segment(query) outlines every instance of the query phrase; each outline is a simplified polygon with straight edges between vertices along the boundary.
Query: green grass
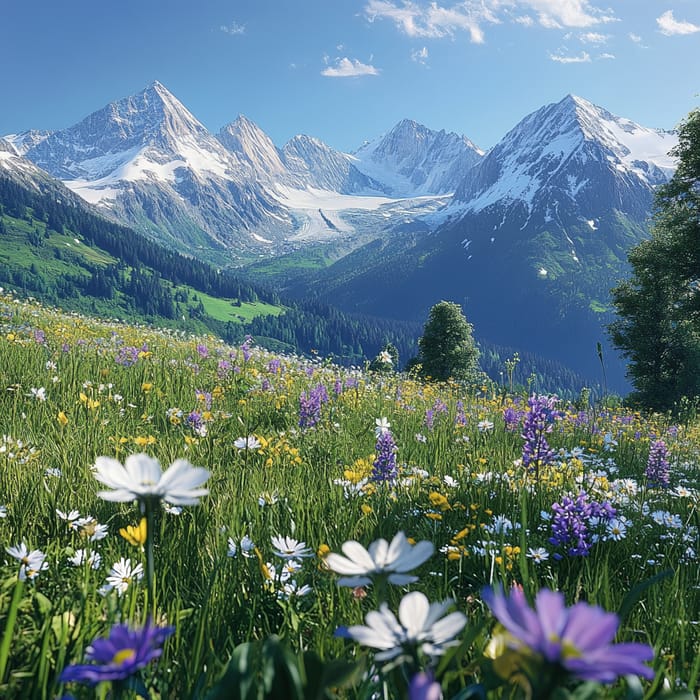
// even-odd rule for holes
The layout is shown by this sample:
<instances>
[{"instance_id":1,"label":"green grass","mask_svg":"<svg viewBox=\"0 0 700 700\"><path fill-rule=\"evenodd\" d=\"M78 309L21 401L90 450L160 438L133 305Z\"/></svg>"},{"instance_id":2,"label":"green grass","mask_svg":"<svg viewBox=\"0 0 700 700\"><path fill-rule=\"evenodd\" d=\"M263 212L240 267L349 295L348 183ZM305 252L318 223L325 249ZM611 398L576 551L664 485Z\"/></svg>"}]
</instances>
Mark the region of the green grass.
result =
<instances>
[{"instance_id":1,"label":"green grass","mask_svg":"<svg viewBox=\"0 0 700 700\"><path fill-rule=\"evenodd\" d=\"M472 684L492 681L484 655L494 622L481 600L483 585L521 586L530 598L543 586L562 590L569 605L580 600L625 613L617 640L652 644L656 681L643 683L647 699L666 683L698 689L700 578L698 562L700 427L696 422L672 427L668 416L640 416L621 407L560 405L563 415L545 435L557 458L534 473L522 467L522 426L508 432L502 418L504 409L526 410L525 397L508 395L503 388L421 383L398 375L372 376L262 351L226 346L215 338L99 321L0 296L0 506L0 543L4 549L23 543L46 554L47 569L18 588L19 563L8 554L0 558L0 669L6 660L1 698L101 697L107 690L58 683L64 666L83 662L88 645L118 622L141 625L152 610L157 624L176 627L159 660L141 673L152 698L201 698L221 680L234 650L256 666L255 642L278 635L292 652L288 658L269 641L266 654L278 664L266 672L285 699L299 696L281 689L291 677L282 670L313 650L323 663L366 659L366 650L333 634L338 626L359 624L384 599L394 612L407 590L422 591L432 601L451 599L468 620L462 644L437 669L447 699ZM146 554L118 533L142 517L137 504L104 501L91 469L101 455L123 460L144 451L166 467L180 457L209 470L208 495L176 515L158 508L153 529L156 599L148 601L146 581L134 578L123 595L99 592L113 564L123 557L146 566ZM311 589L309 596L285 598L279 577L268 578L268 562L281 572L283 561L273 553L272 535L295 537L316 553L325 544L335 553L351 538L367 546L381 536L389 541L398 532L434 543L434 554L414 571L419 580L408 586L341 588L318 554L304 559L293 579ZM587 557L562 556L550 542L552 504L584 488L597 503L609 499L628 520L625 538L607 538L604 524L592 527L602 535ZM372 470L376 446L375 419L387 418L396 443L400 481L392 486L361 482ZM673 490L648 488L644 475L651 440L660 437L668 444ZM300 424L300 399L323 385L327 394L313 427ZM345 698L367 698L383 689L368 677L336 695ZM68 563L79 548L101 554L96 569ZM406 687L400 673L385 675L387 697L402 697ZM601 690L603 697L626 698L624 681ZM235 439L254 435L261 445L249 451L236 448ZM56 513L76 509L85 520L72 527ZM260 553L243 557L239 542L248 534ZM539 565L526 553L542 546L550 557ZM307 684L322 674L307 655ZM107 527L104 539L90 540L98 522ZM229 537L239 545L236 557L227 556ZM519 697L494 689L486 697Z\"/></svg>"},{"instance_id":2,"label":"green grass","mask_svg":"<svg viewBox=\"0 0 700 700\"><path fill-rule=\"evenodd\" d=\"M251 321L254 317L269 315L278 315L284 311L283 307L276 306L262 302L244 302L237 306L235 300L218 298L199 292L193 292L199 300L201 300L207 314L213 318L222 321L231 321L239 323L245 323Z\"/></svg>"}]
</instances>

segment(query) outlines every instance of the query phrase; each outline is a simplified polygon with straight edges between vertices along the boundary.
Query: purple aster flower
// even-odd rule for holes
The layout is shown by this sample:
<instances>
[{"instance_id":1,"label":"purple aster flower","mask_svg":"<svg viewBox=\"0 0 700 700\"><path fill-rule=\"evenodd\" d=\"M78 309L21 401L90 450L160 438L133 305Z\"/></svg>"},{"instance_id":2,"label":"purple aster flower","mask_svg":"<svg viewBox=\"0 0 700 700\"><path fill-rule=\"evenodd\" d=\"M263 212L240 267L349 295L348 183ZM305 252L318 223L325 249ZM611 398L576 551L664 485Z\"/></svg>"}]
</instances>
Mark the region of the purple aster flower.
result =
<instances>
[{"instance_id":1,"label":"purple aster flower","mask_svg":"<svg viewBox=\"0 0 700 700\"><path fill-rule=\"evenodd\" d=\"M666 488L670 485L669 466L667 458L668 452L666 444L663 440L656 440L651 443L645 474L650 487Z\"/></svg>"},{"instance_id":2,"label":"purple aster flower","mask_svg":"<svg viewBox=\"0 0 700 700\"><path fill-rule=\"evenodd\" d=\"M482 596L494 615L511 636L508 645L517 651L528 651L537 655L551 667L565 671L574 678L607 683L624 674L635 674L653 680L655 673L642 662L653 660L654 652L649 645L638 643L612 644L619 622L618 616L581 601L567 609L563 593L542 589L536 595L534 611L529 605L522 590L514 587L507 598L502 590L487 588L482 591Z\"/></svg>"},{"instance_id":3,"label":"purple aster flower","mask_svg":"<svg viewBox=\"0 0 700 700\"><path fill-rule=\"evenodd\" d=\"M127 367L133 366L139 360L139 349L132 346L121 346L118 350L115 359L115 363Z\"/></svg>"},{"instance_id":4,"label":"purple aster flower","mask_svg":"<svg viewBox=\"0 0 700 700\"><path fill-rule=\"evenodd\" d=\"M431 671L423 671L416 673L412 678L408 690L408 696L409 700L441 700L443 696L440 684L435 680Z\"/></svg>"},{"instance_id":5,"label":"purple aster flower","mask_svg":"<svg viewBox=\"0 0 700 700\"><path fill-rule=\"evenodd\" d=\"M196 346L196 350L198 354L201 358L206 359L209 355L209 351L208 347L204 344L199 344Z\"/></svg>"},{"instance_id":6,"label":"purple aster flower","mask_svg":"<svg viewBox=\"0 0 700 700\"><path fill-rule=\"evenodd\" d=\"M155 628L149 619L143 628L131 629L125 624L113 625L108 637L95 639L86 651L86 660L93 663L66 666L61 674L60 682L75 682L95 685L104 681L119 681L127 679L161 655L163 642L174 632L175 627Z\"/></svg>"}]
</instances>

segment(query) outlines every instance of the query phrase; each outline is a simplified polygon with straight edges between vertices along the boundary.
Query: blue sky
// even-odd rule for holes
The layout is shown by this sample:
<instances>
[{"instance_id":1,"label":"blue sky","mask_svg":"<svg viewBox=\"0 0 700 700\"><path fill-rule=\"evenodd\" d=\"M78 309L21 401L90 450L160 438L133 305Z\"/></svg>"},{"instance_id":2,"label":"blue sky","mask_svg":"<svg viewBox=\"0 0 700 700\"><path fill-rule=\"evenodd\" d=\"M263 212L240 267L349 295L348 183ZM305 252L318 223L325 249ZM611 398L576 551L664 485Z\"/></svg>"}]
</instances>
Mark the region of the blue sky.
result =
<instances>
[{"instance_id":1,"label":"blue sky","mask_svg":"<svg viewBox=\"0 0 700 700\"><path fill-rule=\"evenodd\" d=\"M492 146L526 114L571 92L649 127L672 128L700 103L700 2L696 0L549 0L274 0L123 0L119 2L23 0L0 7L0 135L33 128L56 129L68 127L109 102L141 90L157 79L179 98L209 130L216 131L242 113L257 123L280 146L297 132L316 136L335 148L350 151L392 127L401 118L412 118L431 128L463 133L484 149Z\"/></svg>"}]
</instances>

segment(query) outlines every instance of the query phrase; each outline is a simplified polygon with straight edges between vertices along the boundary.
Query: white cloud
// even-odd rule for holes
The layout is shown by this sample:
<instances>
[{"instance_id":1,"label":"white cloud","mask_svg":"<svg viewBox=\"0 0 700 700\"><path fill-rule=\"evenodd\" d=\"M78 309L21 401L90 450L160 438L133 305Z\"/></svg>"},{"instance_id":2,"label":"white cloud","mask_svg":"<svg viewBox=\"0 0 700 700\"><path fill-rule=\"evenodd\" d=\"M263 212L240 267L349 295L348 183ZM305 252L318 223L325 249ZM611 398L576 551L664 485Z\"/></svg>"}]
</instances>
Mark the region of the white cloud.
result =
<instances>
[{"instance_id":1,"label":"white cloud","mask_svg":"<svg viewBox=\"0 0 700 700\"><path fill-rule=\"evenodd\" d=\"M672 10L669 10L656 19L657 24L661 33L667 36L682 35L691 34L700 31L700 26L691 23L686 21L679 21L674 18Z\"/></svg>"},{"instance_id":2,"label":"white cloud","mask_svg":"<svg viewBox=\"0 0 700 700\"><path fill-rule=\"evenodd\" d=\"M400 5L393 0L369 0L365 6L365 13L370 22L385 18L393 21L400 31L411 37L432 38L453 37L459 30L468 32L473 43L484 43L484 33L481 27L481 23L499 23L500 21L496 15L488 6L489 2L476 2L469 0L455 3L450 7L443 7L432 1L428 6L405 0Z\"/></svg>"},{"instance_id":3,"label":"white cloud","mask_svg":"<svg viewBox=\"0 0 700 700\"><path fill-rule=\"evenodd\" d=\"M580 35L579 38L583 43L588 43L596 45L600 45L606 43L611 36L594 32L587 32Z\"/></svg>"},{"instance_id":4,"label":"white cloud","mask_svg":"<svg viewBox=\"0 0 700 700\"><path fill-rule=\"evenodd\" d=\"M635 43L639 43L638 44L642 42L642 38L641 36L631 32L628 35L629 39Z\"/></svg>"},{"instance_id":5,"label":"white cloud","mask_svg":"<svg viewBox=\"0 0 700 700\"><path fill-rule=\"evenodd\" d=\"M615 17L610 10L603 10L594 6L589 0L508 0L514 4L527 6L537 13L540 24L547 28L578 27L587 27L602 23L615 21Z\"/></svg>"},{"instance_id":6,"label":"white cloud","mask_svg":"<svg viewBox=\"0 0 700 700\"><path fill-rule=\"evenodd\" d=\"M587 52L583 51L580 55L576 56L565 56L560 53L558 54L549 54L550 59L553 61L564 64L581 63L587 63L591 62L591 57Z\"/></svg>"},{"instance_id":7,"label":"white cloud","mask_svg":"<svg viewBox=\"0 0 700 700\"><path fill-rule=\"evenodd\" d=\"M221 25L220 28L221 31L230 35L241 35L245 33L245 25L240 25L234 21L229 25Z\"/></svg>"},{"instance_id":8,"label":"white cloud","mask_svg":"<svg viewBox=\"0 0 700 700\"><path fill-rule=\"evenodd\" d=\"M609 53L603 53L598 56L598 59L607 60L612 60L616 59L616 55Z\"/></svg>"},{"instance_id":9,"label":"white cloud","mask_svg":"<svg viewBox=\"0 0 700 700\"><path fill-rule=\"evenodd\" d=\"M428 49L424 46L423 48L414 50L411 53L411 59L416 62L426 65L429 55Z\"/></svg>"},{"instance_id":10,"label":"white cloud","mask_svg":"<svg viewBox=\"0 0 700 700\"><path fill-rule=\"evenodd\" d=\"M379 75L379 70L371 64L365 64L356 59L352 59L344 57L336 59L335 65L327 67L320 73L327 77L354 77L368 75Z\"/></svg>"},{"instance_id":11,"label":"white cloud","mask_svg":"<svg viewBox=\"0 0 700 700\"><path fill-rule=\"evenodd\" d=\"M467 32L473 44L485 42L484 25L509 21L525 26L532 26L535 22L532 16L521 12L533 12L539 24L546 28L584 28L616 20L611 10L604 10L593 5L591 0L446 0L443 6L438 1L416 0L366 0L364 11L370 23L383 18L392 21L400 31L410 37L429 38L453 37L459 32Z\"/></svg>"}]
</instances>

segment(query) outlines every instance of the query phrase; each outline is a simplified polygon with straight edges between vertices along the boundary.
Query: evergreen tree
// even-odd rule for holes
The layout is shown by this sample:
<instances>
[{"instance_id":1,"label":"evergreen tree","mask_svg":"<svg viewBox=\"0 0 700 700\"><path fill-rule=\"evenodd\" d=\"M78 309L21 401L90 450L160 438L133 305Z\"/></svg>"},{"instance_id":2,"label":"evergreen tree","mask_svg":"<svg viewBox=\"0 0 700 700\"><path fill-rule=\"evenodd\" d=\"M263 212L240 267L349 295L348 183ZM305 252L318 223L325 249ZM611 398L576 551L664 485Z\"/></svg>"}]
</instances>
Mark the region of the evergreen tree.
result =
<instances>
[{"instance_id":1,"label":"evergreen tree","mask_svg":"<svg viewBox=\"0 0 700 700\"><path fill-rule=\"evenodd\" d=\"M468 381L476 376L480 352L473 338L473 327L466 319L460 306L454 302L442 301L432 307L425 325L423 335L418 341L419 349L418 361L421 366L421 375L441 381L451 378Z\"/></svg>"},{"instance_id":2,"label":"evergreen tree","mask_svg":"<svg viewBox=\"0 0 700 700\"><path fill-rule=\"evenodd\" d=\"M682 396L691 397L700 395L700 110L695 109L679 127L679 143L672 153L677 158L678 168L669 183L659 188L656 195L656 209L651 238L635 247L629 254L632 277L612 290L612 299L619 318L608 327L613 342L629 360L628 374L636 389L631 399L644 406L657 410L670 409Z\"/></svg>"}]
</instances>

